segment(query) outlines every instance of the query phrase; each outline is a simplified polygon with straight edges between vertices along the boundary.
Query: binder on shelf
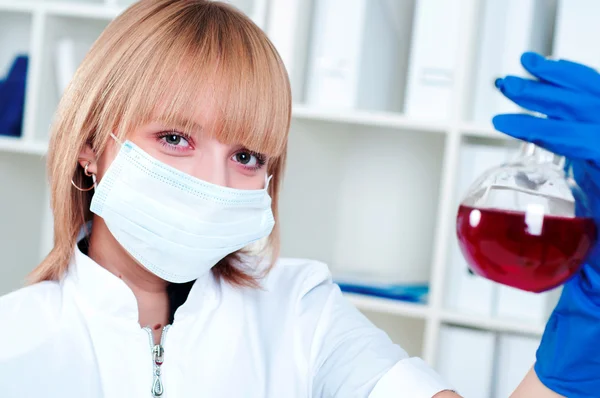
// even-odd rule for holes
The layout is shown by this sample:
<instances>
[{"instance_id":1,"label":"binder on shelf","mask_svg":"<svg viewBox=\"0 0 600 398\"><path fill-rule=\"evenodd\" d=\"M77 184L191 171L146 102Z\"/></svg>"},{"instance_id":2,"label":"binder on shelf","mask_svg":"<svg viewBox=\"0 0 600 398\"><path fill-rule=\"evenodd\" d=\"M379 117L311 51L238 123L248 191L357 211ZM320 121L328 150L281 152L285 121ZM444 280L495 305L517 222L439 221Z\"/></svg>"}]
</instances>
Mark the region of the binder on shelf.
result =
<instances>
[{"instance_id":1,"label":"binder on shelf","mask_svg":"<svg viewBox=\"0 0 600 398\"><path fill-rule=\"evenodd\" d=\"M531 324L542 324L546 322L560 295L560 287L551 291L542 293L533 293L502 285L498 285L498 289L495 316L499 318L524 321Z\"/></svg>"},{"instance_id":2,"label":"binder on shelf","mask_svg":"<svg viewBox=\"0 0 600 398\"><path fill-rule=\"evenodd\" d=\"M446 299L447 307L462 313L490 317L493 315L496 289L494 283L471 272L458 247L457 243L454 242L452 253L452 259L450 264L449 287L447 291Z\"/></svg>"},{"instance_id":3,"label":"binder on shelf","mask_svg":"<svg viewBox=\"0 0 600 398\"><path fill-rule=\"evenodd\" d=\"M560 0L557 13L553 52L553 57L566 59L587 64L592 67L596 68L600 68L600 51L598 50L597 39L600 35L600 3L596 0Z\"/></svg>"},{"instance_id":4,"label":"binder on shelf","mask_svg":"<svg viewBox=\"0 0 600 398\"><path fill-rule=\"evenodd\" d=\"M264 30L266 25L266 21L268 4L268 0L252 0L252 13L248 16L250 16L254 23Z\"/></svg>"},{"instance_id":5,"label":"binder on shelf","mask_svg":"<svg viewBox=\"0 0 600 398\"><path fill-rule=\"evenodd\" d=\"M264 30L265 26L266 13L267 9L267 0L225 0L223 1L230 4L241 11L245 14L259 27ZM132 2L135 0L131 0Z\"/></svg>"},{"instance_id":6,"label":"binder on shelf","mask_svg":"<svg viewBox=\"0 0 600 398\"><path fill-rule=\"evenodd\" d=\"M310 106L333 109L362 109L388 111L401 111L404 91L405 70L408 53L412 10L414 6L414 0L398 2L389 0L320 0L314 3L314 19L310 45L305 102Z\"/></svg>"},{"instance_id":7,"label":"binder on shelf","mask_svg":"<svg viewBox=\"0 0 600 398\"><path fill-rule=\"evenodd\" d=\"M56 41L55 48L55 72L58 95L60 98L73 77L78 66L75 54L75 44L73 39L69 37L65 37Z\"/></svg>"},{"instance_id":8,"label":"binder on shelf","mask_svg":"<svg viewBox=\"0 0 600 398\"><path fill-rule=\"evenodd\" d=\"M496 284L469 271L468 265L459 248L457 238L453 233L449 265L448 284L445 301L448 308L464 313L491 317L494 313L497 286ZM510 156L510 150L505 147L499 147L487 145L471 144L467 142L461 147L458 180L458 201L460 201L472 183L484 172L493 167L498 166L508 160Z\"/></svg>"},{"instance_id":9,"label":"binder on shelf","mask_svg":"<svg viewBox=\"0 0 600 398\"><path fill-rule=\"evenodd\" d=\"M461 0L418 0L414 15L414 31L411 45L406 98L404 111L407 115L415 117L441 120L449 117L455 79L458 65L461 17Z\"/></svg>"},{"instance_id":10,"label":"binder on shelf","mask_svg":"<svg viewBox=\"0 0 600 398\"><path fill-rule=\"evenodd\" d=\"M552 32L556 7L556 0L484 0L480 28L481 32L476 61L473 101L472 120L489 123L494 114L503 113L519 112L520 108L500 94L494 86L494 79L508 74L524 76L525 72L520 64L520 56L525 51L534 51L544 54L550 54L552 42Z\"/></svg>"},{"instance_id":11,"label":"binder on shelf","mask_svg":"<svg viewBox=\"0 0 600 398\"><path fill-rule=\"evenodd\" d=\"M492 332L482 331L454 326L443 325L440 330L438 346L438 356L436 370L462 397L490 397L492 390L492 384L495 343L495 337Z\"/></svg>"},{"instance_id":12,"label":"binder on shelf","mask_svg":"<svg viewBox=\"0 0 600 398\"><path fill-rule=\"evenodd\" d=\"M305 74L307 59L309 30L311 25L312 2L308 2L304 0L287 0L284 2L278 1L270 2L268 9L268 15L267 34L277 49L281 58L287 69L295 103L304 101Z\"/></svg>"},{"instance_id":13,"label":"binder on shelf","mask_svg":"<svg viewBox=\"0 0 600 398\"><path fill-rule=\"evenodd\" d=\"M28 64L28 55L19 55L16 56L6 77L0 84L0 135L18 137L22 135L24 109L26 84Z\"/></svg>"},{"instance_id":14,"label":"binder on shelf","mask_svg":"<svg viewBox=\"0 0 600 398\"><path fill-rule=\"evenodd\" d=\"M498 335L496 351L496 362L494 378L494 387L495 393L493 396L498 398L511 396L514 391L533 365L535 361L535 354L540 342L539 338L506 334Z\"/></svg>"}]
</instances>

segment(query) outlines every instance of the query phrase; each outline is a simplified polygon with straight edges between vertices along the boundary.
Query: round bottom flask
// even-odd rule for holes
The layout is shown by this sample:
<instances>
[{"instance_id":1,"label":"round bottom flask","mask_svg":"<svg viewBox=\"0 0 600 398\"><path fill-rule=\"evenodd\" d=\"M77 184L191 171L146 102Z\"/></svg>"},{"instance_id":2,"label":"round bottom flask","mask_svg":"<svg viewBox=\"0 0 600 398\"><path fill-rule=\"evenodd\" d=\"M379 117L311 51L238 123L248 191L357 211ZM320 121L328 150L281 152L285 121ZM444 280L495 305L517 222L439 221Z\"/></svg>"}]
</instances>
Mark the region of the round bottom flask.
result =
<instances>
[{"instance_id":1,"label":"round bottom flask","mask_svg":"<svg viewBox=\"0 0 600 398\"><path fill-rule=\"evenodd\" d=\"M476 180L461 203L458 211L456 229L461 250L470 267L476 274L499 283L532 292L542 292L561 285L577 272L596 242L597 232L584 192L578 187L573 178L565 173L565 158L544 150L532 144L524 144L519 157L512 162L489 170Z\"/></svg>"}]
</instances>

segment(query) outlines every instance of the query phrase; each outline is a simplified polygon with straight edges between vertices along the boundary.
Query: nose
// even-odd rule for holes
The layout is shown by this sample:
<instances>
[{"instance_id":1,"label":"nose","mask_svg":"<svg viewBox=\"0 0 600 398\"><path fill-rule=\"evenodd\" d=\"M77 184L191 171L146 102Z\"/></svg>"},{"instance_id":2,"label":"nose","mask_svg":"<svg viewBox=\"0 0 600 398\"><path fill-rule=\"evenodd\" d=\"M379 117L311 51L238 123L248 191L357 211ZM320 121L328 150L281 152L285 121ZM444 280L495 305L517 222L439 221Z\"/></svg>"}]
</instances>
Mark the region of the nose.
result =
<instances>
[{"instance_id":1,"label":"nose","mask_svg":"<svg viewBox=\"0 0 600 398\"><path fill-rule=\"evenodd\" d=\"M209 183L226 187L231 187L231 178L228 166L228 154L229 148L215 140L214 142L204 142L194 162L194 166L192 172L193 176Z\"/></svg>"}]
</instances>

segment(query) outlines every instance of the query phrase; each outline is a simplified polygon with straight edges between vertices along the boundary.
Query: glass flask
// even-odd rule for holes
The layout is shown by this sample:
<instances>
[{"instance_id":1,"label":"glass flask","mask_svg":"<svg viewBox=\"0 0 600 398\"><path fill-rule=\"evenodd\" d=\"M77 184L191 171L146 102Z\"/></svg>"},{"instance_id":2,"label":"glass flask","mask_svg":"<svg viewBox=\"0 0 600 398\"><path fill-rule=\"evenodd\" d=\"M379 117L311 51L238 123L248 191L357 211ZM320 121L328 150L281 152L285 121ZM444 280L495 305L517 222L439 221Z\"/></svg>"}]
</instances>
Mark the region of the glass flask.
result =
<instances>
[{"instance_id":1,"label":"glass flask","mask_svg":"<svg viewBox=\"0 0 600 398\"><path fill-rule=\"evenodd\" d=\"M561 285L577 272L596 242L597 231L585 194L577 185L571 174L566 172L565 158L554 154L532 144L527 143L522 146L519 155L511 162L488 170L472 184L458 209L456 228L460 248L472 271L481 276L499 283L532 292L542 292Z\"/></svg>"}]
</instances>

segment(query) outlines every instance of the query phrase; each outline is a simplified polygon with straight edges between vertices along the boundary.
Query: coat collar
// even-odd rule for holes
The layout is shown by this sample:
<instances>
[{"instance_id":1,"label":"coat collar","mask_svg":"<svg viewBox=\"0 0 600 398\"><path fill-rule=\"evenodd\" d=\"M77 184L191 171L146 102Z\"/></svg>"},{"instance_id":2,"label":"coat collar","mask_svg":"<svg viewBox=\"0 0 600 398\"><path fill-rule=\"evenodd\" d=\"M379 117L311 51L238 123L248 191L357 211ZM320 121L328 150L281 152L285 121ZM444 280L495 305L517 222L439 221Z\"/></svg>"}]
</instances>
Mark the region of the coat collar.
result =
<instances>
[{"instance_id":1,"label":"coat collar","mask_svg":"<svg viewBox=\"0 0 600 398\"><path fill-rule=\"evenodd\" d=\"M136 297L126 283L97 263L81 251L78 243L74 249L68 269L62 284L75 292L79 306L87 317L97 317L118 319L138 322L139 315ZM175 311L174 323L195 315L202 309L213 306L219 297L220 285L210 271L194 282L186 301ZM84 234L80 234L80 238L86 237Z\"/></svg>"}]
</instances>

